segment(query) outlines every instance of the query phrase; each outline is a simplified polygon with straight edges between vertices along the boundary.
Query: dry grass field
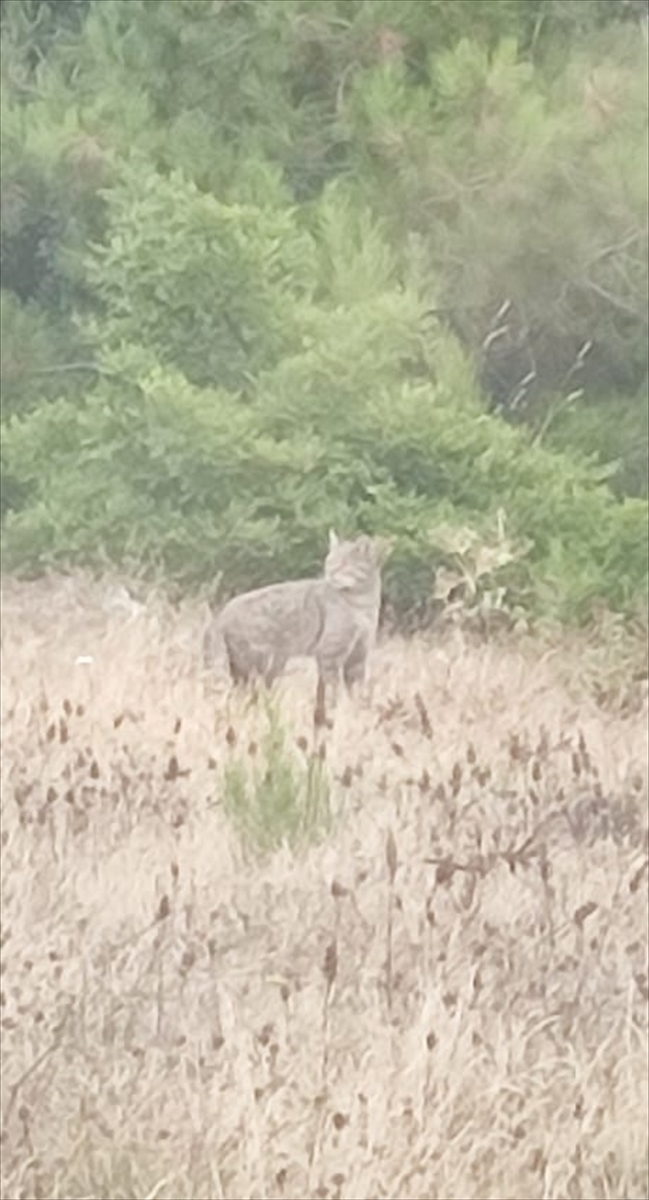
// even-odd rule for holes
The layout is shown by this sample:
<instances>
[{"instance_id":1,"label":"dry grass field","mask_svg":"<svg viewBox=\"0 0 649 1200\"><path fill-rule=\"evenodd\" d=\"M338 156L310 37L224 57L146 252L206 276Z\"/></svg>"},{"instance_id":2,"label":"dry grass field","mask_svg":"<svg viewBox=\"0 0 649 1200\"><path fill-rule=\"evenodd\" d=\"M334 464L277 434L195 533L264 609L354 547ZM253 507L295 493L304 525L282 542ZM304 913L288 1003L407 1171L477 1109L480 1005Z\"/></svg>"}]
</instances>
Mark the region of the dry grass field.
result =
<instances>
[{"instance_id":1,"label":"dry grass field","mask_svg":"<svg viewBox=\"0 0 649 1200\"><path fill-rule=\"evenodd\" d=\"M275 1198L637 1200L648 1195L647 866L647 685L613 686L625 667L605 645L589 660L586 645L474 644L458 632L382 643L375 654L373 682L357 703L342 699L332 727L314 749L310 707L315 677L306 666L290 672L273 693L273 720L261 700L211 692L199 668L203 613L191 604L174 609L152 599L142 611L127 611L97 583L56 580L2 585L2 1198L132 1199Z\"/></svg>"}]
</instances>

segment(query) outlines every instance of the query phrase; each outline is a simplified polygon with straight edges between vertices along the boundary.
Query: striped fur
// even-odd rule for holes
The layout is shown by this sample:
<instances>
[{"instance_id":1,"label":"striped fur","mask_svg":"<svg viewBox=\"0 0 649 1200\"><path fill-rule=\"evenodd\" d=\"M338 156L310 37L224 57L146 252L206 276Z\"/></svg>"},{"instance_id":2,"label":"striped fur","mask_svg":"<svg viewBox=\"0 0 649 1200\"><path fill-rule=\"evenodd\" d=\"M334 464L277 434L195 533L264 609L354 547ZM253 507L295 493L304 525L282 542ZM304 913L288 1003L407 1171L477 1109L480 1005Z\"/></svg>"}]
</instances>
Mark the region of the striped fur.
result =
<instances>
[{"instance_id":1,"label":"striped fur","mask_svg":"<svg viewBox=\"0 0 649 1200\"><path fill-rule=\"evenodd\" d=\"M323 577L276 584L234 597L213 618L204 637L204 664L230 674L234 682L245 682L260 676L269 686L283 671L288 661L296 657L314 657L318 665L319 687L337 681L341 671L348 687L364 678L367 658L376 637L381 596L380 568L388 543L362 535L354 540L340 540L332 530Z\"/></svg>"}]
</instances>

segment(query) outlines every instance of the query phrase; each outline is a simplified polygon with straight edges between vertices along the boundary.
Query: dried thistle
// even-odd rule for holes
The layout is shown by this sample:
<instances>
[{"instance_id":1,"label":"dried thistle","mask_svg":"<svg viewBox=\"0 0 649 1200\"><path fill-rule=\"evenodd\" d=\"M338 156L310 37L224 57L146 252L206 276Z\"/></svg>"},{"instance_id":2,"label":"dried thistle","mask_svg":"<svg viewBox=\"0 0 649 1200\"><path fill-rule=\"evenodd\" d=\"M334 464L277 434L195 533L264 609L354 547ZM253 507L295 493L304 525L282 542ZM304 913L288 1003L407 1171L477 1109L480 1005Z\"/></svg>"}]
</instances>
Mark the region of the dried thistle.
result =
<instances>
[{"instance_id":1,"label":"dried thistle","mask_svg":"<svg viewBox=\"0 0 649 1200\"><path fill-rule=\"evenodd\" d=\"M323 1091L326 1095L328 1067L328 1036L329 1006L332 989L337 975L338 964L337 943L334 937L327 946L325 953L323 965L323 972L326 984L323 1005L322 1035L323 1041L322 1068L322 1084Z\"/></svg>"},{"instance_id":2,"label":"dried thistle","mask_svg":"<svg viewBox=\"0 0 649 1200\"><path fill-rule=\"evenodd\" d=\"M395 839L391 828L386 839L386 859L390 880L390 884L393 885L398 865L397 849Z\"/></svg>"},{"instance_id":3,"label":"dried thistle","mask_svg":"<svg viewBox=\"0 0 649 1200\"><path fill-rule=\"evenodd\" d=\"M338 963L336 939L333 939L328 945L326 949L323 965L323 971L327 985L328 992L330 991L336 979Z\"/></svg>"},{"instance_id":4,"label":"dried thistle","mask_svg":"<svg viewBox=\"0 0 649 1200\"><path fill-rule=\"evenodd\" d=\"M594 901L588 901L579 907L572 916L575 923L579 928L583 928L585 920L597 910L598 906Z\"/></svg>"},{"instance_id":5,"label":"dried thistle","mask_svg":"<svg viewBox=\"0 0 649 1200\"><path fill-rule=\"evenodd\" d=\"M433 736L433 730L429 715L423 700L419 692L416 692L414 697L415 703L420 719L422 731L424 735L428 740L432 740Z\"/></svg>"}]
</instances>

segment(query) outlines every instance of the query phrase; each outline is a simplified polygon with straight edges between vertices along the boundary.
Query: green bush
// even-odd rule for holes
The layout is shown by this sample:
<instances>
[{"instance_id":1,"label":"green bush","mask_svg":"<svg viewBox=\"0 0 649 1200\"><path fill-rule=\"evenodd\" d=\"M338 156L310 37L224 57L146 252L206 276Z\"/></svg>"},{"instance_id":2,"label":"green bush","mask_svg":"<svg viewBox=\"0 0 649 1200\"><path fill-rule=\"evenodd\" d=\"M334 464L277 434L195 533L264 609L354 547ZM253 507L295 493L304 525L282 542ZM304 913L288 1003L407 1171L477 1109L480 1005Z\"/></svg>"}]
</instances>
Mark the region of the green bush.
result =
<instances>
[{"instance_id":1,"label":"green bush","mask_svg":"<svg viewBox=\"0 0 649 1200\"><path fill-rule=\"evenodd\" d=\"M0 223L3 289L11 290L22 302L35 301L49 309L54 324L70 314L76 303L89 301L69 267L73 258L90 240L104 236L104 205L100 194L111 178L113 166L111 148L86 128L78 107L69 95L54 87L50 96L37 92L37 98L25 106L3 80L0 90L0 139L2 163L0 182Z\"/></svg>"},{"instance_id":2,"label":"green bush","mask_svg":"<svg viewBox=\"0 0 649 1200\"><path fill-rule=\"evenodd\" d=\"M2 10L2 502L4 567L37 572L48 565L117 564L190 587L219 578L225 592L319 570L329 528L394 534L397 546L385 570L386 600L403 620L429 615L439 568L459 571L499 604L572 620L584 620L602 601L626 613L647 593L646 407L635 400L646 388L646 58L630 4L585 4L524 0L375 0L295 0L207 5L201 0L82 3L59 29L53 5L31 1ZM470 532L472 550L458 559L447 529ZM526 552L484 558L495 537ZM488 409L485 394L498 398L509 425Z\"/></svg>"},{"instance_id":3,"label":"green bush","mask_svg":"<svg viewBox=\"0 0 649 1200\"><path fill-rule=\"evenodd\" d=\"M437 306L481 363L482 377L501 403L510 407L523 377L529 376L524 396L528 406L545 392L560 390L582 347L591 346L579 378L595 394L636 389L647 371L647 54L637 30L631 23L576 42L567 62L554 72L525 58L515 38L505 38L495 47L468 37L429 56L425 73L414 85L405 54L355 72L343 118L359 194L372 211L389 219L394 244L405 250L415 233L421 270L436 280Z\"/></svg>"},{"instance_id":4,"label":"green bush","mask_svg":"<svg viewBox=\"0 0 649 1200\"><path fill-rule=\"evenodd\" d=\"M326 835L332 825L331 787L326 764L317 753L299 757L289 746L287 735L272 704L266 701L266 729L259 745L248 746L246 755L233 748L223 771L220 794L224 810L234 823L244 843L255 851L267 852L278 848L284 843L295 849Z\"/></svg>"},{"instance_id":5,"label":"green bush","mask_svg":"<svg viewBox=\"0 0 649 1200\"><path fill-rule=\"evenodd\" d=\"M638 396L603 399L570 406L557 405L557 415L550 425L545 441L549 447L559 449L567 448L587 454L603 465L610 467L609 484L618 496L638 496L647 498L649 487L649 394L646 383Z\"/></svg>"},{"instance_id":6,"label":"green bush","mask_svg":"<svg viewBox=\"0 0 649 1200\"><path fill-rule=\"evenodd\" d=\"M166 179L144 164L123 169L121 182L107 193L108 227L105 243L95 245L84 257L84 279L102 306L101 341L115 346L126 340L154 350L160 361L180 369L191 383L244 389L262 368L279 360L297 338L296 306L303 296L307 301L314 279L312 247L308 235L300 230L291 211L246 204L222 204L176 172Z\"/></svg>"},{"instance_id":7,"label":"green bush","mask_svg":"<svg viewBox=\"0 0 649 1200\"><path fill-rule=\"evenodd\" d=\"M195 389L180 375L149 365L140 350L106 357L100 382L83 404L63 399L7 423L3 443L4 470L28 499L5 518L4 561L7 567L116 562L163 574L187 586L222 577L224 590L233 591L317 570L322 560L328 527L395 534L398 544L386 571L386 597L402 617L429 603L435 566L449 560L443 548L435 545L436 523L466 522L487 535L502 509L513 537L531 541L530 554L506 573L514 602L565 618L584 619L599 598L624 609L647 588L647 504L639 500L619 504L588 467L529 443L528 435L487 414L471 392L461 400L443 386L405 384L377 391L372 371L364 390L356 377L354 401L342 404L339 421L319 407L321 360L328 360L333 348L323 342L292 377L298 393L287 391L285 363L280 366L277 394L268 375L261 398L245 405L225 391ZM290 427L299 396L305 400L302 421ZM450 346L450 371L457 367L455 349Z\"/></svg>"},{"instance_id":8,"label":"green bush","mask_svg":"<svg viewBox=\"0 0 649 1200\"><path fill-rule=\"evenodd\" d=\"M0 381L3 417L26 412L63 394L81 396L95 377L92 349L88 348L69 319L56 315L32 301L22 305L13 292L3 289L0 293Z\"/></svg>"}]
</instances>

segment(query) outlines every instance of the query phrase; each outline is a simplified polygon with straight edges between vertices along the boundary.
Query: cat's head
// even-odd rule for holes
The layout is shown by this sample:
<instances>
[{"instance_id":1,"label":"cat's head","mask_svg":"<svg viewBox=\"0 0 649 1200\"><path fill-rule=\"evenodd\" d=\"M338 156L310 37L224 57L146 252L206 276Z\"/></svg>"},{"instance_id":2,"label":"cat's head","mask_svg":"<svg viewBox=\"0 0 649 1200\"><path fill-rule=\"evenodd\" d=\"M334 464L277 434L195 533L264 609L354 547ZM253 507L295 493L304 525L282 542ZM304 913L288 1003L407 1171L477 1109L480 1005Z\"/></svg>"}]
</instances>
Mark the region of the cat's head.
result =
<instances>
[{"instance_id":1,"label":"cat's head","mask_svg":"<svg viewBox=\"0 0 649 1200\"><path fill-rule=\"evenodd\" d=\"M324 576L339 590L362 589L364 585L374 585L379 575L381 566L391 550L393 543L389 538L373 538L363 534L353 539L343 539L330 529L329 540L329 550L325 563Z\"/></svg>"}]
</instances>

